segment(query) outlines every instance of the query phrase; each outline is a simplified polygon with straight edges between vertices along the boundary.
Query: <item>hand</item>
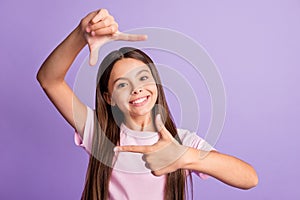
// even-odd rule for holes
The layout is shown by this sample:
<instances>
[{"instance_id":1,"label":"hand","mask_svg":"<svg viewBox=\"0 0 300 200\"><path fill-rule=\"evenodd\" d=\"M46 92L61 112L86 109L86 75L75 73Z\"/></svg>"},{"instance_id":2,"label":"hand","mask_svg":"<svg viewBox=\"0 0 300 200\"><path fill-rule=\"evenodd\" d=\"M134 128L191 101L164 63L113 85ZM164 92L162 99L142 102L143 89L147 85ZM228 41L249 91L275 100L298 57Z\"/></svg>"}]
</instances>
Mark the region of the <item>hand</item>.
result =
<instances>
[{"instance_id":1,"label":"hand","mask_svg":"<svg viewBox=\"0 0 300 200\"><path fill-rule=\"evenodd\" d=\"M158 142L152 145L142 146L119 146L115 148L115 151L140 153L144 154L143 159L146 163L146 167L150 169L154 175L158 176L172 172L176 171L177 169L182 168L185 164L186 157L186 153L189 148L185 146L179 144L173 137L169 131L167 130L162 121L160 115L157 115L155 122L156 122L156 126L160 135Z\"/></svg>"},{"instance_id":2,"label":"hand","mask_svg":"<svg viewBox=\"0 0 300 200\"><path fill-rule=\"evenodd\" d=\"M86 17L81 20L80 26L82 31L83 31L84 35L89 47L90 53L89 61L91 66L95 65L98 60L98 53L101 46L105 43L114 40L135 41L139 41L146 40L148 36L144 35L126 34L118 31L118 25L113 16L112 17L106 9L100 9L100 10L89 13Z\"/></svg>"}]
</instances>

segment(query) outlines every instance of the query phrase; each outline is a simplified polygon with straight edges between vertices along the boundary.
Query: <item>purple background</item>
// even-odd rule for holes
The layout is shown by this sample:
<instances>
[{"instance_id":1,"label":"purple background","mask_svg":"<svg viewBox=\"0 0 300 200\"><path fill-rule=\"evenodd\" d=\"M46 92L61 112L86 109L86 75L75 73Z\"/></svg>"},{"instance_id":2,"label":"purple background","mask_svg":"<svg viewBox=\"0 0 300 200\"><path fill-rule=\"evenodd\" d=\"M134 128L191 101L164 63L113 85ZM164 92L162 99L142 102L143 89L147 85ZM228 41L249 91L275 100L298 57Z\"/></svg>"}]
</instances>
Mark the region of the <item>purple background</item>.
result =
<instances>
[{"instance_id":1,"label":"purple background","mask_svg":"<svg viewBox=\"0 0 300 200\"><path fill-rule=\"evenodd\" d=\"M75 147L73 140L73 130L63 119L44 95L35 78L37 70L45 58L60 41L78 24L80 19L90 11L103 7L108 8L118 21L122 30L151 26L170 28L187 34L204 46L217 65L223 78L227 95L227 114L225 126L216 148L222 152L234 155L252 164L256 169L260 178L259 185L253 189L244 191L230 187L214 179L204 181L194 178L194 199L288 199L299 199L300 195L298 184L300 162L298 153L300 148L297 144L299 140L300 98L299 88L300 68L299 56L300 48L300 0L267 0L263 1L255 0L246 2L237 0L219 1L214 0L206 1L201 0L187 1L162 0L144 1L119 1L115 0L99 1L58 0L46 1L31 0L27 1L1 0L0 5L1 34L0 41L0 87L1 95L0 114L1 139L0 152L0 199L79 199L82 191L88 159L87 154L80 148ZM79 66L88 52L86 48L79 56L67 77L68 82L72 85Z\"/></svg>"}]
</instances>

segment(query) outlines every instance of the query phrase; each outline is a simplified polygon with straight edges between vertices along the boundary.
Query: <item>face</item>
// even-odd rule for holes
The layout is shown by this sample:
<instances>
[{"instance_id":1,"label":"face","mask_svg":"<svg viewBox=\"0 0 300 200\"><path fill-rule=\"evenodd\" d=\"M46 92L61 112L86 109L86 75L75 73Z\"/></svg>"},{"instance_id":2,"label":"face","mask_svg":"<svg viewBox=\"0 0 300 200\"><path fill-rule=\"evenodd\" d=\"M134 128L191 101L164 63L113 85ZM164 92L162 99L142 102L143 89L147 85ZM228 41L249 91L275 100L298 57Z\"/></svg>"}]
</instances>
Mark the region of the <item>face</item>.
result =
<instances>
[{"instance_id":1,"label":"face","mask_svg":"<svg viewBox=\"0 0 300 200\"><path fill-rule=\"evenodd\" d=\"M108 86L108 93L106 97L108 103L112 105L117 105L124 114L125 118L129 117L150 116L151 118L151 111L155 104L157 99L157 88L154 79L150 70L148 66L142 62L138 60L130 58L125 58L116 62L111 72L109 81Z\"/></svg>"}]
</instances>

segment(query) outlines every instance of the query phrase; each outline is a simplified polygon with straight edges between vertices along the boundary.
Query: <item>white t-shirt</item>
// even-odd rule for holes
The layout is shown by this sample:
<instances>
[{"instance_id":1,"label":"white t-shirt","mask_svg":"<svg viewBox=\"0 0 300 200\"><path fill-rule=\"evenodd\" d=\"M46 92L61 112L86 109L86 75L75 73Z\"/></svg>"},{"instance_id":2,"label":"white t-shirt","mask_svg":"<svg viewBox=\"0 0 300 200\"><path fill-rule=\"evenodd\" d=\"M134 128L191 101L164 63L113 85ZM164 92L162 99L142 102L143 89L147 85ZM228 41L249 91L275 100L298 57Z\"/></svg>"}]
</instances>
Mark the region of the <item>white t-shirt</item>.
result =
<instances>
[{"instance_id":1,"label":"white t-shirt","mask_svg":"<svg viewBox=\"0 0 300 200\"><path fill-rule=\"evenodd\" d=\"M163 199L164 195L165 176L154 176L149 169L145 167L145 163L142 159L142 154L138 153L120 152L115 155L114 160L115 161L112 172L111 178L109 184L109 196L111 200L121 200L125 199L136 200L144 199L155 200ZM151 145L157 142L159 138L158 132L147 132L135 131L128 128L123 124L120 127L120 146L131 145ZM91 108L87 107L87 117L82 139L78 133L75 133L75 144L82 147L91 155L92 140L94 128L94 115L95 113ZM196 134L182 129L178 129L178 133L183 145L208 151L213 149L211 146ZM206 179L208 176L199 172L193 172L203 179Z\"/></svg>"}]
</instances>

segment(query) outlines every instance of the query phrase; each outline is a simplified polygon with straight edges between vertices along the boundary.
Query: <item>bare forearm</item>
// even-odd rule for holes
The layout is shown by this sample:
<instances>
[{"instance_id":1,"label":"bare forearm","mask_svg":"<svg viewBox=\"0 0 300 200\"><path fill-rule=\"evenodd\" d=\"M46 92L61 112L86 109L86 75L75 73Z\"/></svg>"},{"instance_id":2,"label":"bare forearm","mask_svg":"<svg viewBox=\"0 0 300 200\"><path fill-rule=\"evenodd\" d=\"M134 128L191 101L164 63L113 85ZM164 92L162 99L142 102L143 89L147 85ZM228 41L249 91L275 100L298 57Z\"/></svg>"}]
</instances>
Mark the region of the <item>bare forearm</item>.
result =
<instances>
[{"instance_id":1,"label":"bare forearm","mask_svg":"<svg viewBox=\"0 0 300 200\"><path fill-rule=\"evenodd\" d=\"M38 72L37 77L38 80L43 87L47 87L47 85L54 83L63 81L68 70L76 57L81 50L86 44L86 42L80 29L78 26L74 31L72 31L66 39L59 45L53 51L44 62Z\"/></svg>"},{"instance_id":2,"label":"bare forearm","mask_svg":"<svg viewBox=\"0 0 300 200\"><path fill-rule=\"evenodd\" d=\"M188 163L186 168L191 170L195 170L212 176L225 183L232 186L243 189L249 189L257 185L258 181L257 175L253 167L241 160L232 156L227 155L214 151L208 152L204 152L196 149L190 148L187 153L188 153L190 158L192 158L191 162Z\"/></svg>"}]
</instances>

